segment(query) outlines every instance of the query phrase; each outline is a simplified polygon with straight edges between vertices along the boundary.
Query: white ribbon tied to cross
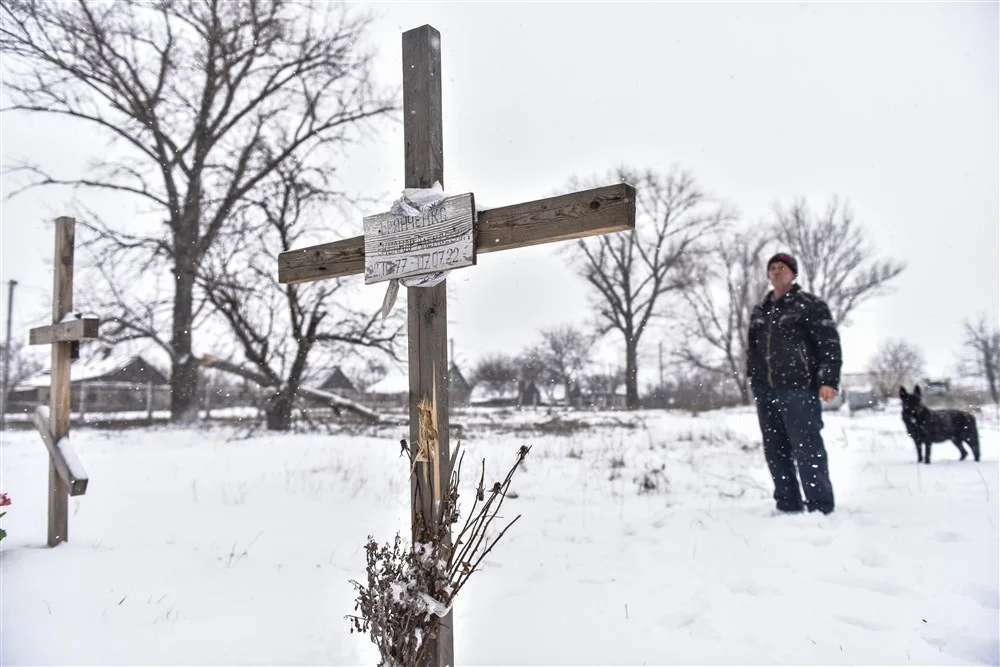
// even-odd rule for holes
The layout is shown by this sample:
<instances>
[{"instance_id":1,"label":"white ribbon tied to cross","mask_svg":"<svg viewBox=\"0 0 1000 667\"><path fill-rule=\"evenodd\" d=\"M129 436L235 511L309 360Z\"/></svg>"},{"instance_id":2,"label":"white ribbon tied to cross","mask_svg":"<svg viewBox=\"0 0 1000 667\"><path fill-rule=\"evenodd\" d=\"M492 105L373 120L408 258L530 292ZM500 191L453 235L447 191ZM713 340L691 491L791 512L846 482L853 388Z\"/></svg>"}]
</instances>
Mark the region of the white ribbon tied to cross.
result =
<instances>
[{"instance_id":1,"label":"white ribbon tied to cross","mask_svg":"<svg viewBox=\"0 0 1000 667\"><path fill-rule=\"evenodd\" d=\"M444 191L441 183L436 180L431 188L407 188L403 190L401 197L394 201L390 209L390 213L398 215L413 216L419 216L435 207L448 196ZM387 317L395 302L398 294L400 282L407 287L430 287L438 284L446 278L450 270L444 270L422 275L390 280L383 302L381 312L383 320Z\"/></svg>"}]
</instances>

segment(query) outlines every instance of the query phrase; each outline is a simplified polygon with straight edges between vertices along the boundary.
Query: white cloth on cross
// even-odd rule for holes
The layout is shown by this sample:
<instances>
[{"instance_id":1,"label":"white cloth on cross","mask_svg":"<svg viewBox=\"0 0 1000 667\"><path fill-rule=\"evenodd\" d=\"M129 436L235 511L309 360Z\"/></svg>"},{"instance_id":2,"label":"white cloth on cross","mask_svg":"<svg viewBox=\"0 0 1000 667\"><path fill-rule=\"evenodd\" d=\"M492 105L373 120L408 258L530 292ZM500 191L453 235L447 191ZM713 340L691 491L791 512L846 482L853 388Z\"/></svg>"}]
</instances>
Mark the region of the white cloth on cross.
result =
<instances>
[{"instance_id":1,"label":"white cloth on cross","mask_svg":"<svg viewBox=\"0 0 1000 667\"><path fill-rule=\"evenodd\" d=\"M390 209L390 213L408 216L417 216L423 214L448 197L439 181L435 181L431 188L407 188L403 190L401 197L394 201ZM390 281L382 304L382 319L386 318L391 310L398 294L399 284L408 287L428 287L436 285L445 280L450 270L445 270L423 275L406 277L401 279L394 279Z\"/></svg>"}]
</instances>

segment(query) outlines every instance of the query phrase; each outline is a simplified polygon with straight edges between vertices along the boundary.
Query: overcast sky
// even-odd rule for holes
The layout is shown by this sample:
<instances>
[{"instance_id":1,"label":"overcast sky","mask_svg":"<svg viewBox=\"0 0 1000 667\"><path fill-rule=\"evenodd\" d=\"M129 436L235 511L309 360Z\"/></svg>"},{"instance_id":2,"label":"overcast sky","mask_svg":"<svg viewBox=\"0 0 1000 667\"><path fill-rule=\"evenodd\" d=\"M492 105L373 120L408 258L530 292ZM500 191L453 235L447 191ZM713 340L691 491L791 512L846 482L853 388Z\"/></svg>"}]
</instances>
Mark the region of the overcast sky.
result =
<instances>
[{"instance_id":1,"label":"overcast sky","mask_svg":"<svg viewBox=\"0 0 1000 667\"><path fill-rule=\"evenodd\" d=\"M802 195L818 210L834 195L848 199L880 255L905 261L909 267L893 283L893 293L861 307L842 331L846 371L862 371L878 343L887 338L903 338L923 350L931 375L951 375L960 348L963 319L983 313L996 324L1000 300L1000 222L998 3L529 3L382 3L362 5L380 16L370 37L379 50L377 77L387 84L401 84L401 32L428 23L442 33L446 191L474 192L479 206L497 206L550 196L573 176L596 177L619 164L665 171L676 165L691 170L704 189L738 209L746 223L766 221L774 206ZM591 316L590 293L553 245L480 256L478 265L454 272L449 279L449 324L458 359L470 364L490 352L516 352L535 339L540 328L583 323ZM2 250L3 307L6 315L6 281L16 278L15 336L44 319L51 296L52 219L62 213L60 201L37 191L3 203ZM28 122L23 116L1 116L3 161L28 153L45 164L83 165L86 152L101 150L99 140L71 127ZM403 179L402 127L388 123L381 138L359 148L343 171L346 187L380 201L379 213L398 195ZM643 360L656 363L658 331L644 337ZM363 287L377 308L385 286ZM360 216L345 236L362 233Z\"/></svg>"}]
</instances>

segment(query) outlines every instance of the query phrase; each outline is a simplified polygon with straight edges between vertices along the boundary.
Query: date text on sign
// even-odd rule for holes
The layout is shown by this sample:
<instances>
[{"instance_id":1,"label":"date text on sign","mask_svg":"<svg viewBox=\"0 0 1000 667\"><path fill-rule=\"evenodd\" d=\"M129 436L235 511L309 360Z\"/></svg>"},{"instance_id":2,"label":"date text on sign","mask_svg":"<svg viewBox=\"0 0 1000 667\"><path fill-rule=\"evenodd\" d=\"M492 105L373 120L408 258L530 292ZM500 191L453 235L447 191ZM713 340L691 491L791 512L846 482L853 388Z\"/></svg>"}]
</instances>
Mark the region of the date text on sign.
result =
<instances>
[{"instance_id":1,"label":"date text on sign","mask_svg":"<svg viewBox=\"0 0 1000 667\"><path fill-rule=\"evenodd\" d=\"M474 238L474 198L472 192L444 199L429 210L418 216L410 216L387 213L364 217L365 283L371 284L379 282L475 265L476 261Z\"/></svg>"}]
</instances>

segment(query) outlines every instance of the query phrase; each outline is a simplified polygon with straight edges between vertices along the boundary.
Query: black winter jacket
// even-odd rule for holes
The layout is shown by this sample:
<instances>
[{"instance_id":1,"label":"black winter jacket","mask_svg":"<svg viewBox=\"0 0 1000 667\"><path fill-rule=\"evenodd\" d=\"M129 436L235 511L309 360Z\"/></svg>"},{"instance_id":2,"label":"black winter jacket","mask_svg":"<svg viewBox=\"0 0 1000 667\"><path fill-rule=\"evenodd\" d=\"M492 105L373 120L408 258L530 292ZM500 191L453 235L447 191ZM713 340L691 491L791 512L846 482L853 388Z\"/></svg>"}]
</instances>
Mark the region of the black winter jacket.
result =
<instances>
[{"instance_id":1,"label":"black winter jacket","mask_svg":"<svg viewBox=\"0 0 1000 667\"><path fill-rule=\"evenodd\" d=\"M798 285L793 285L790 291L775 301L773 290L753 310L750 318L747 364L748 376L752 383L775 388L816 388L825 385L838 390L842 361L839 335L827 304L816 296L801 290Z\"/></svg>"}]
</instances>

